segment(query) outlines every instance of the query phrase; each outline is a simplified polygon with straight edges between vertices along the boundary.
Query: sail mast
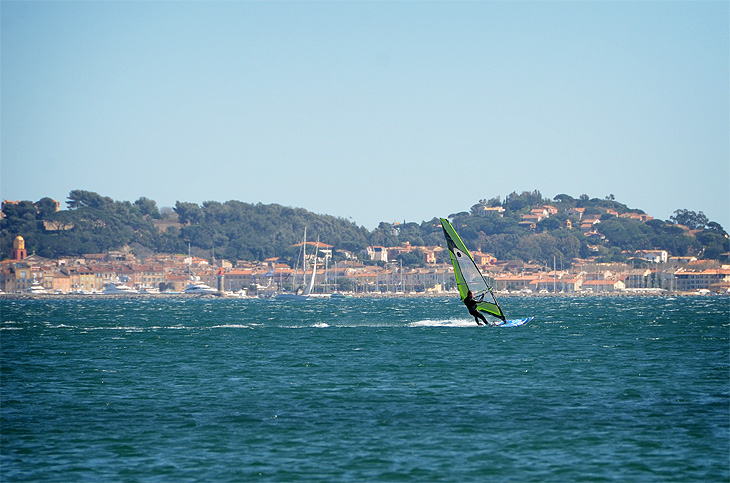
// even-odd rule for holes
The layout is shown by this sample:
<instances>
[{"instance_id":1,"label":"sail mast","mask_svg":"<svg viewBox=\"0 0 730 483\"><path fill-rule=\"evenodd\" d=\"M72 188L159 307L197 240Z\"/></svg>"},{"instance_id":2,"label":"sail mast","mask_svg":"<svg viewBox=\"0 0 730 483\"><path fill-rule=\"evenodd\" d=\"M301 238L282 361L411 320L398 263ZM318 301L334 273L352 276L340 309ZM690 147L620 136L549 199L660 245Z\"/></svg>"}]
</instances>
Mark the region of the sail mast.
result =
<instances>
[{"instance_id":1,"label":"sail mast","mask_svg":"<svg viewBox=\"0 0 730 483\"><path fill-rule=\"evenodd\" d=\"M317 260L319 240L318 237L316 247L312 273L311 278L303 294L305 295L309 295L312 293L314 286L316 274Z\"/></svg>"},{"instance_id":2,"label":"sail mast","mask_svg":"<svg viewBox=\"0 0 730 483\"><path fill-rule=\"evenodd\" d=\"M307 230L306 225L304 229L304 234L302 244L302 260L303 264L302 279L303 286L306 282L306 242L307 236L306 234Z\"/></svg>"}]
</instances>

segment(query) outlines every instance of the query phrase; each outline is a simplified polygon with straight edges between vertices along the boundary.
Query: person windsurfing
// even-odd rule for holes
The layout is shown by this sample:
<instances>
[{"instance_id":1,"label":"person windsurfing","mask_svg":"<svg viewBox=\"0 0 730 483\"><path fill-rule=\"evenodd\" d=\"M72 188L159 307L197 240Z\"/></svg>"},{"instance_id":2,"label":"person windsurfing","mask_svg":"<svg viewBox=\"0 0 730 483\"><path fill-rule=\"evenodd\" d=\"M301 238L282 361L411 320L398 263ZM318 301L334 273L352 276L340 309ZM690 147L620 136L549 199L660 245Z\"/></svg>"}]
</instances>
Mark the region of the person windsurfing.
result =
<instances>
[{"instance_id":1,"label":"person windsurfing","mask_svg":"<svg viewBox=\"0 0 730 483\"><path fill-rule=\"evenodd\" d=\"M469 290L466 297L464 298L463 302L467 307L470 314L474 317L477 324L480 325L489 325L486 319L482 313L478 311L477 306L478 300L475 299L472 291Z\"/></svg>"}]
</instances>

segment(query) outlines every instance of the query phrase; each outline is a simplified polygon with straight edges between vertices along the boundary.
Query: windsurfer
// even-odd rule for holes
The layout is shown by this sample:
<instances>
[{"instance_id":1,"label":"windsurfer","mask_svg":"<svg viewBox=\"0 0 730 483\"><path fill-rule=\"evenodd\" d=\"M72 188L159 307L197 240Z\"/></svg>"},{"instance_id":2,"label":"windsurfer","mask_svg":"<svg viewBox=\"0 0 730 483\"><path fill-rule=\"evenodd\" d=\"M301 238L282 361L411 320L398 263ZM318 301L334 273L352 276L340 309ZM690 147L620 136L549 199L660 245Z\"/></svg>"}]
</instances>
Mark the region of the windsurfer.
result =
<instances>
[{"instance_id":1,"label":"windsurfer","mask_svg":"<svg viewBox=\"0 0 730 483\"><path fill-rule=\"evenodd\" d=\"M470 314L474 317L477 324L480 325L489 325L484 315L477 310L477 306L478 300L475 299L472 291L470 289L463 301L467 307Z\"/></svg>"}]
</instances>

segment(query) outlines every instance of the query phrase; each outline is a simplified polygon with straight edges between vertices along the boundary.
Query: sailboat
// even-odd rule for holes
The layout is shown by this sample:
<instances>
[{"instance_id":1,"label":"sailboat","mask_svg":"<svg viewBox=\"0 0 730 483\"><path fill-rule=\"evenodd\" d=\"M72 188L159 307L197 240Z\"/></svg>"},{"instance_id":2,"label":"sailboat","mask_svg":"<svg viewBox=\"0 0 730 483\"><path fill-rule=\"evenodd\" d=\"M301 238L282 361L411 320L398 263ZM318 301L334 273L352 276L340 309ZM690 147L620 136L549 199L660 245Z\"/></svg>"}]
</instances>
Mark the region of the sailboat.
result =
<instances>
[{"instance_id":1,"label":"sailboat","mask_svg":"<svg viewBox=\"0 0 730 483\"><path fill-rule=\"evenodd\" d=\"M283 300L308 300L313 290L316 276L317 260L319 242L318 240L316 247L314 261L311 278L310 278L309 282L301 293L280 293L275 296L276 299ZM302 246L303 272L303 278L306 279L306 228L305 228Z\"/></svg>"},{"instance_id":2,"label":"sailboat","mask_svg":"<svg viewBox=\"0 0 730 483\"><path fill-rule=\"evenodd\" d=\"M523 325L535 317L530 317L521 319L507 320L493 292L492 288L480 271L473 258L449 221L444 218L440 218L441 223L452 263L460 297L463 302L470 289L477 302L477 310L487 313L501 320L500 327L509 327Z\"/></svg>"}]
</instances>

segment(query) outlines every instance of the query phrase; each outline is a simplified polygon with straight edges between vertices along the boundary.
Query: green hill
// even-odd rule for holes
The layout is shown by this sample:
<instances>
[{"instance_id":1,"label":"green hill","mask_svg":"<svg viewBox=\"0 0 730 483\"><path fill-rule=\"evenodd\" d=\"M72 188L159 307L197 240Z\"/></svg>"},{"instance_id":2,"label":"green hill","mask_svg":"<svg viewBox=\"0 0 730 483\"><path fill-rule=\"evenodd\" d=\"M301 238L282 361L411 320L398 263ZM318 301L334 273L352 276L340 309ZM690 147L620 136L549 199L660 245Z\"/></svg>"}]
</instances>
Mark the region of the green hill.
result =
<instances>
[{"instance_id":1,"label":"green hill","mask_svg":"<svg viewBox=\"0 0 730 483\"><path fill-rule=\"evenodd\" d=\"M187 253L189 243L195 255L235 260L263 260L270 257L292 256L291 246L299 242L306 225L311 240L318 236L320 241L357 254L370 245L392 247L407 242L414 246L443 245L443 238L438 218L416 223L393 224L384 222L372 231L344 219L275 204L253 204L236 201L206 201L202 205L178 201L171 212L161 213L155 201L145 198L132 202L114 200L89 191L75 190L68 195L67 209L56 211L56 203L50 199L4 203L0 223L0 258L8 258L14 237L24 236L28 252L51 258L106 252L127 246L140 255L152 253ZM642 210L632 209L610 197L606 199L592 199L585 195L576 198L563 194L550 199L544 199L538 190L480 201L468 210L448 216L468 247L490 253L502 260L517 259L551 264L554 256L568 265L574 258L598 257L601 261L624 261L636 250L663 249L673 256L695 256L726 261L730 247L727 234L720 225L707 219L704 214L679 209L669 221L648 219ZM419 264L418 258L403 256L404 264ZM592 220L589 231L585 219Z\"/></svg>"}]
</instances>

